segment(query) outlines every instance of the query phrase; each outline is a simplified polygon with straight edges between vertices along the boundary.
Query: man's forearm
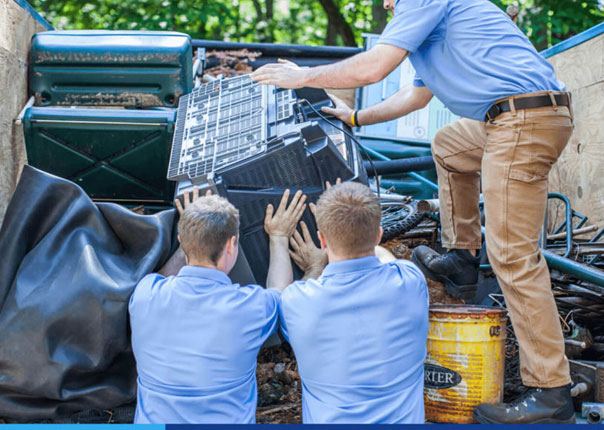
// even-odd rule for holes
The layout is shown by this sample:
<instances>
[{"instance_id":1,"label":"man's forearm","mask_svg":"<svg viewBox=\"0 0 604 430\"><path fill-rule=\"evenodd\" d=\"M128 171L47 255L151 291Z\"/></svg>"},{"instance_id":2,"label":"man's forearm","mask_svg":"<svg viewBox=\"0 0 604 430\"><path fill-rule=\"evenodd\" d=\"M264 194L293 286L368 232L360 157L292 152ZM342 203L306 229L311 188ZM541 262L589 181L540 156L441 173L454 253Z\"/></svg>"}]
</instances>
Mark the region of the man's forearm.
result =
<instances>
[{"instance_id":1,"label":"man's forearm","mask_svg":"<svg viewBox=\"0 0 604 430\"><path fill-rule=\"evenodd\" d=\"M356 114L360 125L369 125L388 121L402 117L414 111L425 107L432 97L432 93L424 87L415 87L411 84L398 91L387 99L377 104L361 110Z\"/></svg>"},{"instance_id":2,"label":"man's forearm","mask_svg":"<svg viewBox=\"0 0 604 430\"><path fill-rule=\"evenodd\" d=\"M267 281L267 288L275 289L282 292L287 286L293 282L293 272L289 255L289 238L282 236L269 236L270 250L270 260Z\"/></svg>"},{"instance_id":3,"label":"man's forearm","mask_svg":"<svg viewBox=\"0 0 604 430\"><path fill-rule=\"evenodd\" d=\"M353 56L347 59L328 65L313 67L306 70L305 86L319 88L359 88L379 81L383 79L407 57L408 53L407 51L392 46L379 45L368 51Z\"/></svg>"},{"instance_id":4,"label":"man's forearm","mask_svg":"<svg viewBox=\"0 0 604 430\"><path fill-rule=\"evenodd\" d=\"M381 79L377 72L364 64L367 62L366 53L361 53L356 56L331 64L309 68L307 71L307 78L305 86L317 88L359 88L377 82Z\"/></svg>"}]
</instances>

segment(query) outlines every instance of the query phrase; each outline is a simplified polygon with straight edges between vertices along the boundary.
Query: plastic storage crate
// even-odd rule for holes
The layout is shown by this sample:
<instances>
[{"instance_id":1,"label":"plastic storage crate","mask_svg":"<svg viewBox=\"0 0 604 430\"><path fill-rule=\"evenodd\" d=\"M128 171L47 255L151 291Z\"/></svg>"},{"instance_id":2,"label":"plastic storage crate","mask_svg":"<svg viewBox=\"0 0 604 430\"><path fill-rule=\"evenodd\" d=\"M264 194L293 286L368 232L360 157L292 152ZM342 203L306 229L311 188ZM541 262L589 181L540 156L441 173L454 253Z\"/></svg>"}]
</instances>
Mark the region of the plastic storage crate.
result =
<instances>
[{"instance_id":1,"label":"plastic storage crate","mask_svg":"<svg viewBox=\"0 0 604 430\"><path fill-rule=\"evenodd\" d=\"M179 97L191 91L193 87L192 64L192 46L190 37L185 34L172 32L118 31L53 31L36 34L33 38L30 53L30 90L36 101L36 105L56 105L121 106L142 107L159 106L172 107L177 106Z\"/></svg>"},{"instance_id":2,"label":"plastic storage crate","mask_svg":"<svg viewBox=\"0 0 604 430\"><path fill-rule=\"evenodd\" d=\"M64 108L31 107L26 110L23 120L27 155L29 164L37 168L72 181L81 186L93 199L129 203L147 203L164 204L173 201L174 184L166 179L176 112L171 109L151 110Z\"/></svg>"}]
</instances>

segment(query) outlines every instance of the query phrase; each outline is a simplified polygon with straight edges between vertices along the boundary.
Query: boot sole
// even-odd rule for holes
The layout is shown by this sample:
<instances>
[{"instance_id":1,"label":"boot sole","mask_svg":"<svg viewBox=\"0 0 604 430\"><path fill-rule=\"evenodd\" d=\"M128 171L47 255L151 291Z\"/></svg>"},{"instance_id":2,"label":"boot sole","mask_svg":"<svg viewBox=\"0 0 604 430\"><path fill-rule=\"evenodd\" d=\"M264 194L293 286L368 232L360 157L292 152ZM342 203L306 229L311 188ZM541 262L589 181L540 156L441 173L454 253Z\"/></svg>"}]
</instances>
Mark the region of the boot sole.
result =
<instances>
[{"instance_id":1,"label":"boot sole","mask_svg":"<svg viewBox=\"0 0 604 430\"><path fill-rule=\"evenodd\" d=\"M559 419L550 418L546 418L524 423L516 423L519 424L576 424L576 418L574 414L571 418L563 420ZM508 424L508 423L496 421L486 417L474 411L472 416L474 420L481 424Z\"/></svg>"},{"instance_id":2,"label":"boot sole","mask_svg":"<svg viewBox=\"0 0 604 430\"><path fill-rule=\"evenodd\" d=\"M418 261L413 253L411 257L412 262L416 265L425 276L430 279L436 281L443 283L448 294L457 299L469 300L473 299L477 291L477 284L461 285L456 284L447 277L443 275L439 275L431 271Z\"/></svg>"}]
</instances>

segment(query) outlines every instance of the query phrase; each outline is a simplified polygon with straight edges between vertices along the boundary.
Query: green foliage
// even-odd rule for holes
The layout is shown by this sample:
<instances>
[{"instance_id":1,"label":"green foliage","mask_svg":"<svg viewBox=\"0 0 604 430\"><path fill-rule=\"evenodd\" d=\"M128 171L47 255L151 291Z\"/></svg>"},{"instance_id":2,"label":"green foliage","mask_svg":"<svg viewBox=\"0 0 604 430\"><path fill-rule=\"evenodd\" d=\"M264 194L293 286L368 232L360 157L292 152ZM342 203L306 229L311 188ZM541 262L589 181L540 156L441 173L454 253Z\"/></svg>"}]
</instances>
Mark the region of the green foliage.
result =
<instances>
[{"instance_id":1,"label":"green foliage","mask_svg":"<svg viewBox=\"0 0 604 430\"><path fill-rule=\"evenodd\" d=\"M334 27L320 2L314 0L82 0L31 0L32 5L57 29L117 29L140 30L171 30L185 32L196 38L252 42L272 42L323 45L326 40L332 43L343 44L341 29ZM603 0L491 0L503 9L513 3L520 7L519 25L539 50L543 49L604 21ZM328 0L338 9L355 36L357 45L362 43L361 34L365 32L380 32L388 17L380 9L382 0Z\"/></svg>"},{"instance_id":2,"label":"green foliage","mask_svg":"<svg viewBox=\"0 0 604 430\"><path fill-rule=\"evenodd\" d=\"M518 4L520 11L518 21L519 26L531 40L538 50L547 48L604 21L604 3L600 0L493 0L493 2L503 8L511 4Z\"/></svg>"}]
</instances>

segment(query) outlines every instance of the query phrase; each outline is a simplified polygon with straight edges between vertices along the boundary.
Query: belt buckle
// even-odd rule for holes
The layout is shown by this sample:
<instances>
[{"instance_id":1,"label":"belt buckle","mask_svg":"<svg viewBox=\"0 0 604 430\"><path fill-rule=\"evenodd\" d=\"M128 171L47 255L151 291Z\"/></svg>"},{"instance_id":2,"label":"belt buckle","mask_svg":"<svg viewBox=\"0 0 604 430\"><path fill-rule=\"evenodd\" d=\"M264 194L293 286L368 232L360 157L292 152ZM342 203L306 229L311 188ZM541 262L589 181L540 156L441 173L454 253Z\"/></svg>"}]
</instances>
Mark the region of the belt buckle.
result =
<instances>
[{"instance_id":1,"label":"belt buckle","mask_svg":"<svg viewBox=\"0 0 604 430\"><path fill-rule=\"evenodd\" d=\"M499 104L495 104L486 112L487 121L492 123L498 115L502 112L500 107ZM494 110L493 115L491 115L491 111Z\"/></svg>"}]
</instances>

